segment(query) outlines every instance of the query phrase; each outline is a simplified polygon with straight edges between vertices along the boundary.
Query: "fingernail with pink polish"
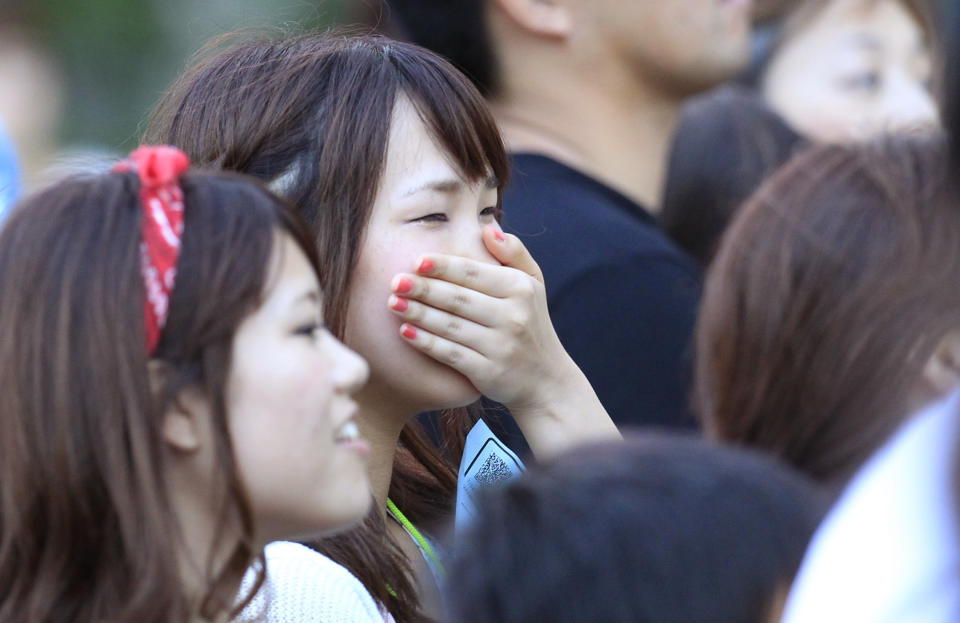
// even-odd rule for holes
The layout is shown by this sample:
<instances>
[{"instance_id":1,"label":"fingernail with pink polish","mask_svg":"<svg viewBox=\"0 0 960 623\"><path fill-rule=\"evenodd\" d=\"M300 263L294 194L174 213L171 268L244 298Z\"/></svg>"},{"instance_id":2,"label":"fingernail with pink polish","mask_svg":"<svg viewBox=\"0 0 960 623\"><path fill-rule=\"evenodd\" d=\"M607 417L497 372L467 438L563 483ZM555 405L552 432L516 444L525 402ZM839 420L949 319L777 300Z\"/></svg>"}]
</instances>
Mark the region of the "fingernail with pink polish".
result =
<instances>
[{"instance_id":1,"label":"fingernail with pink polish","mask_svg":"<svg viewBox=\"0 0 960 623\"><path fill-rule=\"evenodd\" d=\"M421 261L417 270L418 273L425 274L429 274L434 270L435 266L434 262L430 258L425 258L421 260Z\"/></svg>"},{"instance_id":2,"label":"fingernail with pink polish","mask_svg":"<svg viewBox=\"0 0 960 623\"><path fill-rule=\"evenodd\" d=\"M402 329L402 333L403 337L409 340L414 340L417 336L417 332L415 328L409 325L404 324Z\"/></svg>"},{"instance_id":3,"label":"fingernail with pink polish","mask_svg":"<svg viewBox=\"0 0 960 623\"><path fill-rule=\"evenodd\" d=\"M503 242L505 241L505 237L504 233L500 230L499 229L495 229L494 231L494 235L495 239L499 242Z\"/></svg>"},{"instance_id":4,"label":"fingernail with pink polish","mask_svg":"<svg viewBox=\"0 0 960 623\"><path fill-rule=\"evenodd\" d=\"M403 294L411 292L413 288L413 283L409 278L403 277L399 277L394 279L393 285L393 289L396 293Z\"/></svg>"},{"instance_id":5,"label":"fingernail with pink polish","mask_svg":"<svg viewBox=\"0 0 960 623\"><path fill-rule=\"evenodd\" d=\"M409 305L408 300L394 295L391 295L388 303L390 308L394 310L399 312L403 312L407 311Z\"/></svg>"}]
</instances>

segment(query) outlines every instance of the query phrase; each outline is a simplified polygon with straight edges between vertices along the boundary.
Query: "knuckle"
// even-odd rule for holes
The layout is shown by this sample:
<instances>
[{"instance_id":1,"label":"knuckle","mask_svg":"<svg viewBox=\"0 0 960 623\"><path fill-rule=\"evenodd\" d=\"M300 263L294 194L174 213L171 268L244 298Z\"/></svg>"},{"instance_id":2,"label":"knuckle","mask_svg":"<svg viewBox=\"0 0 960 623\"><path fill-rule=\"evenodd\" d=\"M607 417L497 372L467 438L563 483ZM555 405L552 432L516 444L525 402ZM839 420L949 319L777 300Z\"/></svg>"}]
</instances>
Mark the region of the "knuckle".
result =
<instances>
[{"instance_id":1,"label":"knuckle","mask_svg":"<svg viewBox=\"0 0 960 623\"><path fill-rule=\"evenodd\" d=\"M453 298L451 302L451 306L454 311L460 311L468 307L470 303L469 298L466 294L462 293L457 293Z\"/></svg>"},{"instance_id":2,"label":"knuckle","mask_svg":"<svg viewBox=\"0 0 960 623\"><path fill-rule=\"evenodd\" d=\"M521 310L516 310L507 317L506 328L509 334L513 336L520 336L526 332L529 318L529 315L525 312Z\"/></svg>"},{"instance_id":3,"label":"knuckle","mask_svg":"<svg viewBox=\"0 0 960 623\"><path fill-rule=\"evenodd\" d=\"M459 363L462 358L462 354L459 349L453 347L447 349L443 356L443 360L445 364L451 365L455 365Z\"/></svg>"},{"instance_id":4,"label":"knuckle","mask_svg":"<svg viewBox=\"0 0 960 623\"><path fill-rule=\"evenodd\" d=\"M462 323L461 318L453 317L448 320L446 327L447 331L451 334L459 334L462 329Z\"/></svg>"},{"instance_id":5,"label":"knuckle","mask_svg":"<svg viewBox=\"0 0 960 623\"><path fill-rule=\"evenodd\" d=\"M475 283L479 279L480 273L479 269L475 265L469 264L465 267L464 278L466 284L470 285Z\"/></svg>"},{"instance_id":6,"label":"knuckle","mask_svg":"<svg viewBox=\"0 0 960 623\"><path fill-rule=\"evenodd\" d=\"M421 348L424 352L429 353L433 353L435 349L436 345L434 337L431 334L421 333L422 337L421 342Z\"/></svg>"},{"instance_id":7,"label":"knuckle","mask_svg":"<svg viewBox=\"0 0 960 623\"><path fill-rule=\"evenodd\" d=\"M518 284L516 290L517 296L523 300L528 301L535 299L537 292L533 279L522 279Z\"/></svg>"}]
</instances>

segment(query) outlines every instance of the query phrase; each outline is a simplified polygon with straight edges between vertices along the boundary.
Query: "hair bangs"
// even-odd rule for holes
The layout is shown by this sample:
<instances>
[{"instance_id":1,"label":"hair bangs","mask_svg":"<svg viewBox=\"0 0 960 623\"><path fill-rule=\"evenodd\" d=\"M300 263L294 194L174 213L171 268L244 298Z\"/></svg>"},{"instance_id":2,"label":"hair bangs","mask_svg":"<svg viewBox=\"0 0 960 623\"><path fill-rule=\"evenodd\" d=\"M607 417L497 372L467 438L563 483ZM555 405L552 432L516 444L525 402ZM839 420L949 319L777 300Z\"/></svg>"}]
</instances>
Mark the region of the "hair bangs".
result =
<instances>
[{"instance_id":1,"label":"hair bangs","mask_svg":"<svg viewBox=\"0 0 960 623\"><path fill-rule=\"evenodd\" d=\"M470 81L439 57L424 54L414 61L408 56L390 56L401 78L400 88L410 99L422 120L438 143L452 159L464 179L471 182L484 181L489 178L493 179L499 191L503 189L509 177L509 164L503 142L495 121L481 95Z\"/></svg>"}]
</instances>

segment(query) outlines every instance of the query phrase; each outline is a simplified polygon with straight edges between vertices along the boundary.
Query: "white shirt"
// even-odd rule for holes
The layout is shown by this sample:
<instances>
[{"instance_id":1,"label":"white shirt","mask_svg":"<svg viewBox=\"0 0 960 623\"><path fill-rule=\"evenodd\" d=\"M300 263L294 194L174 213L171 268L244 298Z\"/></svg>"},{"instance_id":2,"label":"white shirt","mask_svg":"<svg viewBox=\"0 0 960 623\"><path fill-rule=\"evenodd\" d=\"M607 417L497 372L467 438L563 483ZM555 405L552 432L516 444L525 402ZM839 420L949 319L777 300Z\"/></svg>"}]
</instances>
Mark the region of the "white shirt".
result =
<instances>
[{"instance_id":1,"label":"white shirt","mask_svg":"<svg viewBox=\"0 0 960 623\"><path fill-rule=\"evenodd\" d=\"M960 440L960 391L918 413L859 471L815 535L790 594L781 623L825 623L830 621L864 623L953 623L960 620L960 521L955 515L953 493L960 492L960 483L953 480L954 452Z\"/></svg>"},{"instance_id":2,"label":"white shirt","mask_svg":"<svg viewBox=\"0 0 960 623\"><path fill-rule=\"evenodd\" d=\"M234 621L238 623L262 622L267 623L377 623L392 622L392 616L381 613L373 599L360 582L342 566L308 547L293 542L274 542L265 548L267 579L255 597ZM249 590L254 576L250 572L244 582L243 590Z\"/></svg>"}]
</instances>

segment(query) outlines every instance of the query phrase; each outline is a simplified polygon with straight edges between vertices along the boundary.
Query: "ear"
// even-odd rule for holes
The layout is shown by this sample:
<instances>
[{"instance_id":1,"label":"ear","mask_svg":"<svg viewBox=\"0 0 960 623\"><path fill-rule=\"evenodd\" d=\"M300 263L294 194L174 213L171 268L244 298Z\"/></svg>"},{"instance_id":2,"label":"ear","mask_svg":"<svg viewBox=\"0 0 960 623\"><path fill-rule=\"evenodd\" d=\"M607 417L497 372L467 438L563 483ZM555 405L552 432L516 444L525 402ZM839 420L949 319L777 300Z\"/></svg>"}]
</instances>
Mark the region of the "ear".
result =
<instances>
[{"instance_id":1,"label":"ear","mask_svg":"<svg viewBox=\"0 0 960 623\"><path fill-rule=\"evenodd\" d=\"M960 331L950 331L939 343L937 347L925 365L923 371L923 379L926 385L938 396L946 395L960 384Z\"/></svg>"},{"instance_id":2,"label":"ear","mask_svg":"<svg viewBox=\"0 0 960 623\"><path fill-rule=\"evenodd\" d=\"M567 38L572 32L572 17L569 8L560 0L494 0L495 4L518 26L532 34L559 39Z\"/></svg>"},{"instance_id":3,"label":"ear","mask_svg":"<svg viewBox=\"0 0 960 623\"><path fill-rule=\"evenodd\" d=\"M207 417L208 409L205 401L195 391L188 389L183 391L167 409L163 416L162 429L164 439L175 451L183 453L193 453L201 447L201 418ZM152 390L156 396L162 389L167 373L167 368L164 363L156 360L150 360L148 364L148 373Z\"/></svg>"}]
</instances>

